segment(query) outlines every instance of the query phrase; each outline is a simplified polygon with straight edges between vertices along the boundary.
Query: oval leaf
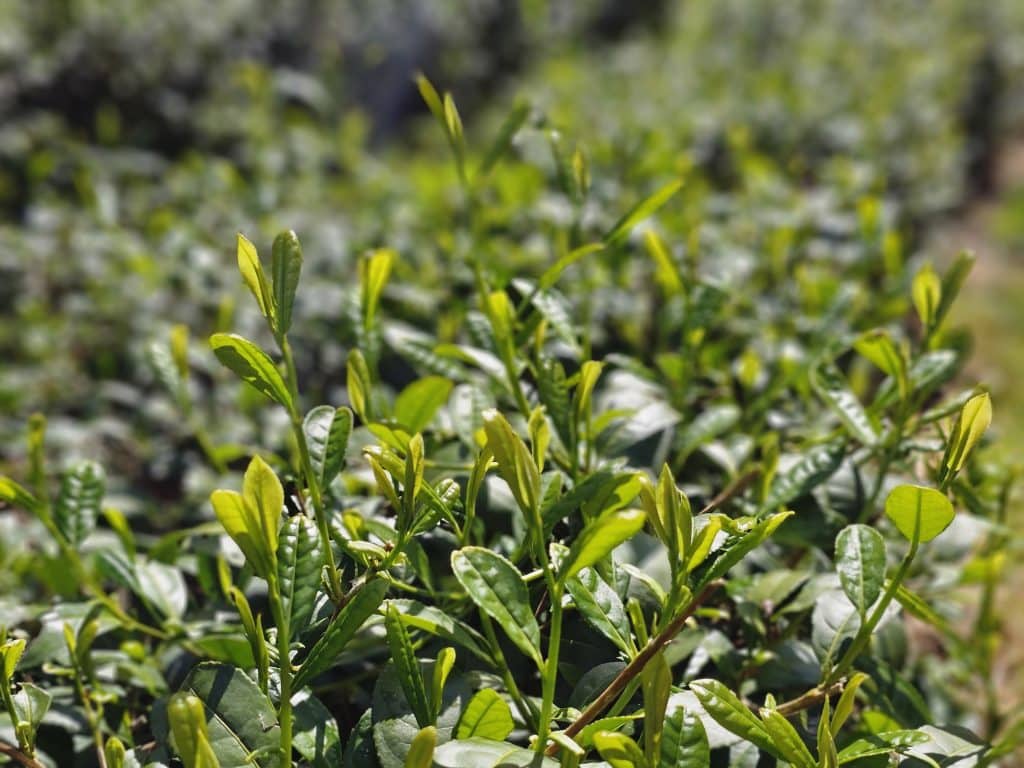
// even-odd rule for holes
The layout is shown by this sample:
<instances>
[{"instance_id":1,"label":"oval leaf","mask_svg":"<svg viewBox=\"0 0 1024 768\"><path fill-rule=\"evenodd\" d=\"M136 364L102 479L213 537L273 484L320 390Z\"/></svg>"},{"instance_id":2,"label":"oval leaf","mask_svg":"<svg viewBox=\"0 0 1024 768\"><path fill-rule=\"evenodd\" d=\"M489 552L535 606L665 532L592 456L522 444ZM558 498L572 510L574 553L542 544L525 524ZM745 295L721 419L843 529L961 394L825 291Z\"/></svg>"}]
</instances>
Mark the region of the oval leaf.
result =
<instances>
[{"instance_id":1,"label":"oval leaf","mask_svg":"<svg viewBox=\"0 0 1024 768\"><path fill-rule=\"evenodd\" d=\"M464 711L456 728L455 739L465 739L476 737L502 741L512 732L514 725L510 707L494 689L483 689L473 696Z\"/></svg>"},{"instance_id":2,"label":"oval leaf","mask_svg":"<svg viewBox=\"0 0 1024 768\"><path fill-rule=\"evenodd\" d=\"M320 488L326 489L344 466L345 456L353 421L352 411L345 407L334 408L327 405L322 405L310 410L303 422L303 429L312 465Z\"/></svg>"},{"instance_id":3,"label":"oval leaf","mask_svg":"<svg viewBox=\"0 0 1024 768\"><path fill-rule=\"evenodd\" d=\"M835 544L835 567L844 591L861 616L874 604L881 592L885 576L886 555L884 539L879 532L866 525L855 524L846 527L838 534Z\"/></svg>"},{"instance_id":4,"label":"oval leaf","mask_svg":"<svg viewBox=\"0 0 1024 768\"><path fill-rule=\"evenodd\" d=\"M276 329L279 334L287 333L290 327L294 301L303 261L301 245L294 231L289 230L278 234L272 245L272 269L273 291L276 319Z\"/></svg>"},{"instance_id":5,"label":"oval leaf","mask_svg":"<svg viewBox=\"0 0 1024 768\"><path fill-rule=\"evenodd\" d=\"M219 361L251 386L276 402L290 409L292 405L292 400L280 373L269 356L252 342L236 334L217 333L210 336L210 344Z\"/></svg>"},{"instance_id":6,"label":"oval leaf","mask_svg":"<svg viewBox=\"0 0 1024 768\"><path fill-rule=\"evenodd\" d=\"M910 541L926 542L933 539L944 530L954 520L955 512L953 506L945 495L934 489L912 485L902 485L895 488L888 496L885 505L885 513L894 523L900 532Z\"/></svg>"}]
</instances>

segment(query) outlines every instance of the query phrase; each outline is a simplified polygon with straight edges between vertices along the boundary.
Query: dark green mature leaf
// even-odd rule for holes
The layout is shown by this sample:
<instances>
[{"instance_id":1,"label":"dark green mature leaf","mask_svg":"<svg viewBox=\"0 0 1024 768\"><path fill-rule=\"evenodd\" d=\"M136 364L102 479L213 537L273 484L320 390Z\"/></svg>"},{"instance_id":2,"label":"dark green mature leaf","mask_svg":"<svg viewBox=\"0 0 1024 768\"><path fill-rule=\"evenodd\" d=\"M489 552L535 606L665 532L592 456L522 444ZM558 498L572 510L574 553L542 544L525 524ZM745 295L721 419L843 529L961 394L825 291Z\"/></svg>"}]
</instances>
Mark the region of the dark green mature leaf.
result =
<instances>
[{"instance_id":1,"label":"dark green mature leaf","mask_svg":"<svg viewBox=\"0 0 1024 768\"><path fill-rule=\"evenodd\" d=\"M53 516L58 530L72 546L78 547L95 528L105 492L105 475L101 466L91 461L83 461L76 464L63 474L61 481L61 488L54 507Z\"/></svg>"},{"instance_id":2,"label":"dark green mature leaf","mask_svg":"<svg viewBox=\"0 0 1024 768\"><path fill-rule=\"evenodd\" d=\"M290 328L295 295L300 277L303 259L301 245L295 232L288 230L277 235L272 246L272 274L274 303L276 312L276 329L279 334L287 333Z\"/></svg>"},{"instance_id":3,"label":"dark green mature leaf","mask_svg":"<svg viewBox=\"0 0 1024 768\"><path fill-rule=\"evenodd\" d=\"M387 633L387 640L397 677L406 698L420 728L424 728L434 723L425 683L420 671L420 666L408 634L397 610L394 606L389 606L385 614L385 625Z\"/></svg>"},{"instance_id":4,"label":"dark green mature leaf","mask_svg":"<svg viewBox=\"0 0 1024 768\"><path fill-rule=\"evenodd\" d=\"M893 752L899 753L930 740L929 734L916 730L900 730L886 732L859 739L853 742L840 751L838 755L839 764L841 765L861 759L876 756L887 755Z\"/></svg>"},{"instance_id":5,"label":"dark green mature leaf","mask_svg":"<svg viewBox=\"0 0 1024 768\"><path fill-rule=\"evenodd\" d=\"M854 524L846 527L837 535L835 549L835 567L844 591L862 617L880 596L885 577L886 558L885 541L879 532L865 525Z\"/></svg>"},{"instance_id":6,"label":"dark green mature leaf","mask_svg":"<svg viewBox=\"0 0 1024 768\"><path fill-rule=\"evenodd\" d=\"M595 628L625 653L632 652L631 633L628 616L621 599L616 591L605 582L593 568L584 568L575 577L567 579L565 586L582 616Z\"/></svg>"},{"instance_id":7,"label":"dark green mature leaf","mask_svg":"<svg viewBox=\"0 0 1024 768\"><path fill-rule=\"evenodd\" d=\"M540 654L540 630L530 604L527 586L520 572L505 558L491 551L478 547L466 547L453 553L451 559L454 574L477 606L495 620L517 647L540 667L544 664Z\"/></svg>"},{"instance_id":8,"label":"dark green mature leaf","mask_svg":"<svg viewBox=\"0 0 1024 768\"><path fill-rule=\"evenodd\" d=\"M666 720L662 732L659 768L706 768L710 763L710 751L706 731L699 717L682 707L678 707Z\"/></svg>"},{"instance_id":9,"label":"dark green mature leaf","mask_svg":"<svg viewBox=\"0 0 1024 768\"><path fill-rule=\"evenodd\" d=\"M181 690L190 692L201 700L205 708L210 745L223 768L250 768L254 765L264 768L277 768L280 764L279 740L280 732L275 711L268 697L261 692L256 684L239 669L219 664L204 662L193 669L182 685Z\"/></svg>"},{"instance_id":10,"label":"dark green mature leaf","mask_svg":"<svg viewBox=\"0 0 1024 768\"><path fill-rule=\"evenodd\" d=\"M955 511L950 501L945 495L934 489L912 485L902 485L893 489L886 500L885 507L886 514L894 523L899 531L910 541L928 542L948 527L955 517Z\"/></svg>"},{"instance_id":11,"label":"dark green mature leaf","mask_svg":"<svg viewBox=\"0 0 1024 768\"><path fill-rule=\"evenodd\" d=\"M307 655L293 681L294 688L298 690L310 680L328 669L366 620L377 611L388 590L387 581L378 578L364 584L339 612Z\"/></svg>"},{"instance_id":12,"label":"dark green mature leaf","mask_svg":"<svg viewBox=\"0 0 1024 768\"><path fill-rule=\"evenodd\" d=\"M807 494L830 478L841 465L845 451L843 445L837 442L825 444L812 449L787 470L779 473L774 480L768 495L762 507L762 511L771 511L796 499Z\"/></svg>"},{"instance_id":13,"label":"dark green mature leaf","mask_svg":"<svg viewBox=\"0 0 1024 768\"><path fill-rule=\"evenodd\" d=\"M738 697L722 683L713 679L703 679L691 682L689 686L694 693L709 716L727 730L756 745L761 749L777 757L783 757L776 746L765 724L748 709Z\"/></svg>"},{"instance_id":14,"label":"dark green mature leaf","mask_svg":"<svg viewBox=\"0 0 1024 768\"><path fill-rule=\"evenodd\" d=\"M878 439L877 433L861 402L849 388L838 369L831 362L814 369L811 380L816 392L838 416L851 434L866 445L874 445Z\"/></svg>"},{"instance_id":15,"label":"dark green mature leaf","mask_svg":"<svg viewBox=\"0 0 1024 768\"><path fill-rule=\"evenodd\" d=\"M296 751L312 764L313 768L334 768L342 762L342 746L337 722L322 702L307 691L303 691L292 697L294 725L293 745Z\"/></svg>"},{"instance_id":16,"label":"dark green mature leaf","mask_svg":"<svg viewBox=\"0 0 1024 768\"><path fill-rule=\"evenodd\" d=\"M352 411L345 407L334 408L326 404L311 409L302 423L312 465L321 489L326 489L344 466L346 450L353 423Z\"/></svg>"},{"instance_id":17,"label":"dark green mature leaf","mask_svg":"<svg viewBox=\"0 0 1024 768\"><path fill-rule=\"evenodd\" d=\"M423 431L430 423L439 409L447 400L454 384L449 380L438 376L428 376L411 383L396 398L394 409L394 419L412 434Z\"/></svg>"},{"instance_id":18,"label":"dark green mature leaf","mask_svg":"<svg viewBox=\"0 0 1024 768\"><path fill-rule=\"evenodd\" d=\"M210 338L210 345L219 361L252 387L276 402L290 409L292 405L292 400L281 374L268 355L252 342L236 334L215 333Z\"/></svg>"},{"instance_id":19,"label":"dark green mature leaf","mask_svg":"<svg viewBox=\"0 0 1024 768\"><path fill-rule=\"evenodd\" d=\"M429 633L435 636L458 645L470 651L484 661L490 663L492 658L485 652L486 641L475 629L437 607L426 605L417 601L408 599L394 599L389 601L389 605L394 605L400 613L402 621L409 626Z\"/></svg>"},{"instance_id":20,"label":"dark green mature leaf","mask_svg":"<svg viewBox=\"0 0 1024 768\"><path fill-rule=\"evenodd\" d=\"M309 621L320 585L324 556L316 523L304 515L297 515L287 519L280 532L278 552L278 577L284 612L288 619L292 635L295 636L305 628Z\"/></svg>"},{"instance_id":21,"label":"dark green mature leaf","mask_svg":"<svg viewBox=\"0 0 1024 768\"><path fill-rule=\"evenodd\" d=\"M503 698L493 689L483 689L476 693L464 710L455 731L455 739L466 739L476 737L502 741L513 731L514 724L510 708Z\"/></svg>"}]
</instances>

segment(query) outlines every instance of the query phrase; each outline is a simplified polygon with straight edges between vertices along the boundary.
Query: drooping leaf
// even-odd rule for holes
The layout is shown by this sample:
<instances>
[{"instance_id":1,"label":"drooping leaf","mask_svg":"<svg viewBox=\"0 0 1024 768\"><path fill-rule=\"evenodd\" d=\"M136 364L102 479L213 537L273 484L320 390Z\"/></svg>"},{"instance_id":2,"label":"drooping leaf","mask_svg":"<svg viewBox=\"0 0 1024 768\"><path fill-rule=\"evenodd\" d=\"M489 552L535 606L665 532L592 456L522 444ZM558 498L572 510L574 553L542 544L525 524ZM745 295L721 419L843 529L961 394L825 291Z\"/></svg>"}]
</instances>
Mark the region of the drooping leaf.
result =
<instances>
[{"instance_id":1,"label":"drooping leaf","mask_svg":"<svg viewBox=\"0 0 1024 768\"><path fill-rule=\"evenodd\" d=\"M835 567L844 591L859 613L863 617L880 595L885 578L886 555L884 538L879 532L866 525L855 524L846 527L837 536L835 546Z\"/></svg>"},{"instance_id":2,"label":"drooping leaf","mask_svg":"<svg viewBox=\"0 0 1024 768\"><path fill-rule=\"evenodd\" d=\"M910 541L928 542L938 535L953 521L955 515L954 509L948 498L937 490L915 485L899 485L887 497L885 504L886 515L893 521L899 531Z\"/></svg>"},{"instance_id":3,"label":"drooping leaf","mask_svg":"<svg viewBox=\"0 0 1024 768\"><path fill-rule=\"evenodd\" d=\"M543 662L540 653L540 630L530 605L527 586L520 573L505 557L479 547L465 547L452 554L451 561L454 574L475 604L495 621L522 652L532 659L540 668Z\"/></svg>"},{"instance_id":4,"label":"drooping leaf","mask_svg":"<svg viewBox=\"0 0 1024 768\"><path fill-rule=\"evenodd\" d=\"M910 388L907 370L908 366L905 353L894 342L888 332L881 330L876 330L863 335L853 344L857 351L885 373L896 381L901 399L906 400L910 392Z\"/></svg>"},{"instance_id":5,"label":"drooping leaf","mask_svg":"<svg viewBox=\"0 0 1024 768\"><path fill-rule=\"evenodd\" d=\"M338 613L328 626L324 633L308 653L293 681L294 688L298 690L310 680L328 669L366 620L375 613L380 606L388 590L388 583L383 579L377 578L363 585Z\"/></svg>"},{"instance_id":6,"label":"drooping leaf","mask_svg":"<svg viewBox=\"0 0 1024 768\"><path fill-rule=\"evenodd\" d=\"M487 688L477 692L469 702L462 714L456 729L455 739L467 739L475 737L502 741L513 731L514 723L509 706L496 690Z\"/></svg>"},{"instance_id":7,"label":"drooping leaf","mask_svg":"<svg viewBox=\"0 0 1024 768\"><path fill-rule=\"evenodd\" d=\"M929 734L916 730L899 730L875 734L856 740L845 747L838 753L838 761L840 765L866 758L904 752L910 748L930 740Z\"/></svg>"},{"instance_id":8,"label":"drooping leaf","mask_svg":"<svg viewBox=\"0 0 1024 768\"><path fill-rule=\"evenodd\" d=\"M301 272L303 259L301 245L294 231L288 230L277 235L272 246L272 273L276 328L278 334L285 334L290 329L294 300Z\"/></svg>"},{"instance_id":9,"label":"drooping leaf","mask_svg":"<svg viewBox=\"0 0 1024 768\"><path fill-rule=\"evenodd\" d=\"M210 338L210 345L218 359L223 365L231 370L245 382L271 399L289 409L292 407L292 399L280 373L269 356L249 340L235 334L215 333Z\"/></svg>"},{"instance_id":10,"label":"drooping leaf","mask_svg":"<svg viewBox=\"0 0 1024 768\"><path fill-rule=\"evenodd\" d=\"M725 729L756 745L761 749L777 757L782 757L764 723L750 711L736 695L721 682L713 679L704 679L691 682L689 686L694 693L709 716Z\"/></svg>"}]
</instances>

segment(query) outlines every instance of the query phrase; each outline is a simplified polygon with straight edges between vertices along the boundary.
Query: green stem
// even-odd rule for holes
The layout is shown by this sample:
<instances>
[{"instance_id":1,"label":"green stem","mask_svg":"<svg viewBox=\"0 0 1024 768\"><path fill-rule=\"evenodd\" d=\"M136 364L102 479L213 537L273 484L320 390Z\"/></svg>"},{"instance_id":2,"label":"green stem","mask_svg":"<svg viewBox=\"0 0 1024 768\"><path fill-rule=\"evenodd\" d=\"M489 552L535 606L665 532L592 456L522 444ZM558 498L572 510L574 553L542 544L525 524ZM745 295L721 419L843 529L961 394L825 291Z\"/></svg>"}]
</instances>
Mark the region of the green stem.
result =
<instances>
[{"instance_id":1,"label":"green stem","mask_svg":"<svg viewBox=\"0 0 1024 768\"><path fill-rule=\"evenodd\" d=\"M827 688L845 676L869 642L874 631L901 585L918 550L919 544L919 537L915 532L915 536L911 543L911 547L894 575L890 580L887 588L882 597L868 618L862 622L854 639L838 663L824 681L821 688Z\"/></svg>"},{"instance_id":2,"label":"green stem","mask_svg":"<svg viewBox=\"0 0 1024 768\"><path fill-rule=\"evenodd\" d=\"M562 618L563 614L560 588L546 563L545 568L551 607L551 624L542 685L542 704L536 744L536 752L542 755L546 748L554 705L554 699L558 675L558 665L561 646Z\"/></svg>"},{"instance_id":3,"label":"green stem","mask_svg":"<svg viewBox=\"0 0 1024 768\"><path fill-rule=\"evenodd\" d=\"M293 719L292 714L292 673L290 657L290 619L285 614L278 581L275 575L271 574L269 581L270 599L271 608L277 629L277 643L280 686L280 696L278 714L280 729L280 750L283 765L290 766L292 762Z\"/></svg>"},{"instance_id":4,"label":"green stem","mask_svg":"<svg viewBox=\"0 0 1024 768\"><path fill-rule=\"evenodd\" d=\"M291 347L286 336L282 334L276 338L284 360L286 371L286 381L291 397L291 403L288 409L298 449L301 467L313 506L316 524L329 573L331 596L335 603L345 594L341 585L332 545L327 518L320 487L313 468L305 438L301 415L298 410L298 385L297 374Z\"/></svg>"}]
</instances>

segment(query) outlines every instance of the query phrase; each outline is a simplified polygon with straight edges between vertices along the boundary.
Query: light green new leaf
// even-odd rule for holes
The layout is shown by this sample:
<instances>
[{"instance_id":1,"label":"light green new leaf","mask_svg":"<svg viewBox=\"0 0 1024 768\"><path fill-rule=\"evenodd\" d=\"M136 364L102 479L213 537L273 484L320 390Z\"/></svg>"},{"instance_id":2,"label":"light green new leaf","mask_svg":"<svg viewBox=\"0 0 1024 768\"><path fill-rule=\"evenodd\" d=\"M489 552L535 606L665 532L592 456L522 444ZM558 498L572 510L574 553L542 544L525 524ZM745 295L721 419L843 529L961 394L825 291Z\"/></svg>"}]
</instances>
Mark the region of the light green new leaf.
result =
<instances>
[{"instance_id":1,"label":"light green new leaf","mask_svg":"<svg viewBox=\"0 0 1024 768\"><path fill-rule=\"evenodd\" d=\"M255 246L242 233L237 234L237 260L239 270L245 283L257 301L261 314L268 319L273 317L273 302L266 277Z\"/></svg>"},{"instance_id":2,"label":"light green new leaf","mask_svg":"<svg viewBox=\"0 0 1024 768\"><path fill-rule=\"evenodd\" d=\"M782 757L796 768L817 768L817 764L796 729L784 716L774 709L761 708L761 716L765 727Z\"/></svg>"},{"instance_id":3,"label":"light green new leaf","mask_svg":"<svg viewBox=\"0 0 1024 768\"><path fill-rule=\"evenodd\" d=\"M216 516L230 537L235 541L259 576L268 580L276 569L276 556L281 515L284 502L283 488L275 473L260 457L256 456L251 461L244 476L242 493L225 490L215 490L211 495L211 500Z\"/></svg>"},{"instance_id":4,"label":"light green new leaf","mask_svg":"<svg viewBox=\"0 0 1024 768\"><path fill-rule=\"evenodd\" d=\"M60 491L54 507L53 518L58 530L72 546L77 547L94 531L105 491L105 475L101 466L91 461L80 461L62 475Z\"/></svg>"},{"instance_id":5,"label":"light green new leaf","mask_svg":"<svg viewBox=\"0 0 1024 768\"><path fill-rule=\"evenodd\" d=\"M835 567L845 593L862 617L875 602L881 592L885 577L886 556L884 539L878 531L866 525L855 524L846 527L838 534L835 544Z\"/></svg>"},{"instance_id":6,"label":"light green new leaf","mask_svg":"<svg viewBox=\"0 0 1024 768\"><path fill-rule=\"evenodd\" d=\"M494 409L489 409L483 413L484 428L487 438L487 445L498 465L498 472L508 485L520 509L530 518L534 511L539 510L540 494L540 477L538 469L528 448L501 413Z\"/></svg>"},{"instance_id":7,"label":"light green new leaf","mask_svg":"<svg viewBox=\"0 0 1024 768\"><path fill-rule=\"evenodd\" d=\"M944 464L951 472L960 472L969 454L991 424L992 416L991 400L988 393L983 392L972 397L962 408L949 438Z\"/></svg>"},{"instance_id":8,"label":"light green new leaf","mask_svg":"<svg viewBox=\"0 0 1024 768\"><path fill-rule=\"evenodd\" d=\"M912 300L921 323L927 329L932 328L941 302L942 292L942 283L929 262L923 266L914 277L912 285Z\"/></svg>"},{"instance_id":9,"label":"light green new leaf","mask_svg":"<svg viewBox=\"0 0 1024 768\"><path fill-rule=\"evenodd\" d=\"M215 333L210 338L210 344L218 360L248 384L276 402L290 409L292 405L292 399L280 373L270 357L252 342L236 334Z\"/></svg>"},{"instance_id":10,"label":"light green new leaf","mask_svg":"<svg viewBox=\"0 0 1024 768\"><path fill-rule=\"evenodd\" d=\"M909 387L908 368L906 356L897 346L887 332L883 330L876 330L863 334L854 344L855 349L864 357L896 381L901 400L906 400L909 394Z\"/></svg>"},{"instance_id":11,"label":"light green new leaf","mask_svg":"<svg viewBox=\"0 0 1024 768\"><path fill-rule=\"evenodd\" d=\"M838 753L838 764L842 765L857 760L903 752L914 746L925 743L931 740L931 736L926 732L918 730L895 730L871 735L857 740L849 744Z\"/></svg>"},{"instance_id":12,"label":"light green new leaf","mask_svg":"<svg viewBox=\"0 0 1024 768\"><path fill-rule=\"evenodd\" d=\"M23 639L7 639L0 647L0 675L5 680L11 680L26 646L26 641Z\"/></svg>"},{"instance_id":13,"label":"light green new leaf","mask_svg":"<svg viewBox=\"0 0 1024 768\"><path fill-rule=\"evenodd\" d=\"M609 244L615 244L625 239L636 224L651 216L679 191L683 184L682 180L676 180L664 186L637 204L624 215L605 235L602 239Z\"/></svg>"},{"instance_id":14,"label":"light green new leaf","mask_svg":"<svg viewBox=\"0 0 1024 768\"><path fill-rule=\"evenodd\" d=\"M659 768L706 768L710 763L710 750L706 731L699 717L680 706L667 718L664 724L661 741Z\"/></svg>"},{"instance_id":15,"label":"light green new leaf","mask_svg":"<svg viewBox=\"0 0 1024 768\"><path fill-rule=\"evenodd\" d=\"M972 269L976 259L975 255L969 251L961 251L942 279L940 301L933 320L936 327L944 320Z\"/></svg>"},{"instance_id":16,"label":"light green new leaf","mask_svg":"<svg viewBox=\"0 0 1024 768\"><path fill-rule=\"evenodd\" d=\"M837 735L847 719L852 714L858 689L870 677L862 672L856 672L850 676L838 701L831 719L830 728L833 736Z\"/></svg>"},{"instance_id":17,"label":"light green new leaf","mask_svg":"<svg viewBox=\"0 0 1024 768\"><path fill-rule=\"evenodd\" d=\"M42 510L42 506L39 501L29 491L19 484L9 478L4 476L0 476L0 501L16 506L24 510L38 515Z\"/></svg>"},{"instance_id":18,"label":"light green new leaf","mask_svg":"<svg viewBox=\"0 0 1024 768\"><path fill-rule=\"evenodd\" d=\"M422 728L412 739L404 764L404 768L430 768L433 764L433 757L437 744L437 729L431 725Z\"/></svg>"},{"instance_id":19,"label":"light green new leaf","mask_svg":"<svg viewBox=\"0 0 1024 768\"><path fill-rule=\"evenodd\" d=\"M656 765L661 752L660 748L668 702L672 686L672 671L665 658L664 652L658 652L645 666L641 674L641 684L644 714L644 753L649 762Z\"/></svg>"},{"instance_id":20,"label":"light green new leaf","mask_svg":"<svg viewBox=\"0 0 1024 768\"><path fill-rule=\"evenodd\" d=\"M454 574L475 604L501 626L512 642L537 664L538 668L543 668L543 661L540 654L540 630L530 605L528 588L521 574L507 559L489 550L478 547L466 547L452 553L451 562Z\"/></svg>"},{"instance_id":21,"label":"light green new leaf","mask_svg":"<svg viewBox=\"0 0 1024 768\"><path fill-rule=\"evenodd\" d=\"M476 737L502 741L513 731L514 723L510 707L495 689L486 688L481 690L470 700L462 714L455 731L455 739L466 739Z\"/></svg>"},{"instance_id":22,"label":"light green new leaf","mask_svg":"<svg viewBox=\"0 0 1024 768\"><path fill-rule=\"evenodd\" d=\"M276 329L279 334L287 333L290 327L294 300L301 272L303 259L301 245L295 232L290 230L278 234L272 245L272 268L273 292L276 315Z\"/></svg>"},{"instance_id":23,"label":"light green new leaf","mask_svg":"<svg viewBox=\"0 0 1024 768\"><path fill-rule=\"evenodd\" d=\"M712 581L725 575L732 567L743 559L747 554L765 541L788 519L795 514L792 510L788 510L769 517L761 521L735 541L727 544L717 553L715 559L703 576L700 582L700 586L706 585ZM698 550L695 544L695 552Z\"/></svg>"},{"instance_id":24,"label":"light green new leaf","mask_svg":"<svg viewBox=\"0 0 1024 768\"><path fill-rule=\"evenodd\" d=\"M402 691L421 729L433 724L432 707L427 695L427 691L411 641L398 612L394 606L389 606L385 614L385 626L387 634L387 642Z\"/></svg>"},{"instance_id":25,"label":"light green new leaf","mask_svg":"<svg viewBox=\"0 0 1024 768\"><path fill-rule=\"evenodd\" d=\"M530 108L527 103L517 103L503 123L480 164L474 176L474 184L478 184L487 178L490 172L507 152L516 134L529 116Z\"/></svg>"},{"instance_id":26,"label":"light green new leaf","mask_svg":"<svg viewBox=\"0 0 1024 768\"><path fill-rule=\"evenodd\" d=\"M327 488L344 466L346 452L353 421L352 411L345 407L334 408L325 404L311 409L303 421L303 430L317 482L322 490Z\"/></svg>"},{"instance_id":27,"label":"light green new leaf","mask_svg":"<svg viewBox=\"0 0 1024 768\"><path fill-rule=\"evenodd\" d=\"M610 512L589 523L573 542L559 575L559 582L564 583L583 569L593 565L605 557L616 547L636 535L642 528L646 519L645 511L638 509L625 509Z\"/></svg>"},{"instance_id":28,"label":"light green new leaf","mask_svg":"<svg viewBox=\"0 0 1024 768\"><path fill-rule=\"evenodd\" d=\"M52 697L49 692L31 683L20 683L18 691L12 695L11 700L17 721L15 725L19 728L27 727L30 737L34 741L36 732L44 717L50 708Z\"/></svg>"},{"instance_id":29,"label":"light green new leaf","mask_svg":"<svg viewBox=\"0 0 1024 768\"><path fill-rule=\"evenodd\" d=\"M593 743L603 759L613 768L648 768L649 764L640 748L633 739L621 733L610 731L599 731L593 735Z\"/></svg>"},{"instance_id":30,"label":"light green new leaf","mask_svg":"<svg viewBox=\"0 0 1024 768\"><path fill-rule=\"evenodd\" d=\"M396 258L395 252L389 249L380 249L372 253L360 263L361 269L361 299L365 325L368 329L373 325L378 307L380 298L389 276Z\"/></svg>"},{"instance_id":31,"label":"light green new leaf","mask_svg":"<svg viewBox=\"0 0 1024 768\"><path fill-rule=\"evenodd\" d=\"M324 633L308 653L293 681L293 689L298 690L317 675L327 670L367 619L375 613L383 601L388 589L388 582L378 577L363 585L338 613L331 622Z\"/></svg>"},{"instance_id":32,"label":"light green new leaf","mask_svg":"<svg viewBox=\"0 0 1024 768\"><path fill-rule=\"evenodd\" d=\"M885 512L904 536L911 541L927 542L935 538L953 521L955 514L952 504L945 495L934 489L912 485L902 485L893 489L885 503Z\"/></svg>"},{"instance_id":33,"label":"light green new leaf","mask_svg":"<svg viewBox=\"0 0 1024 768\"><path fill-rule=\"evenodd\" d=\"M756 745L761 749L777 757L782 757L764 723L752 713L734 693L719 681L712 679L704 679L691 682L689 686L694 693L709 716L725 729Z\"/></svg>"},{"instance_id":34,"label":"light green new leaf","mask_svg":"<svg viewBox=\"0 0 1024 768\"><path fill-rule=\"evenodd\" d=\"M396 399L393 414L396 421L411 433L422 432L431 422L439 409L448 399L454 384L448 379L437 376L429 376L418 380L405 387Z\"/></svg>"}]
</instances>

